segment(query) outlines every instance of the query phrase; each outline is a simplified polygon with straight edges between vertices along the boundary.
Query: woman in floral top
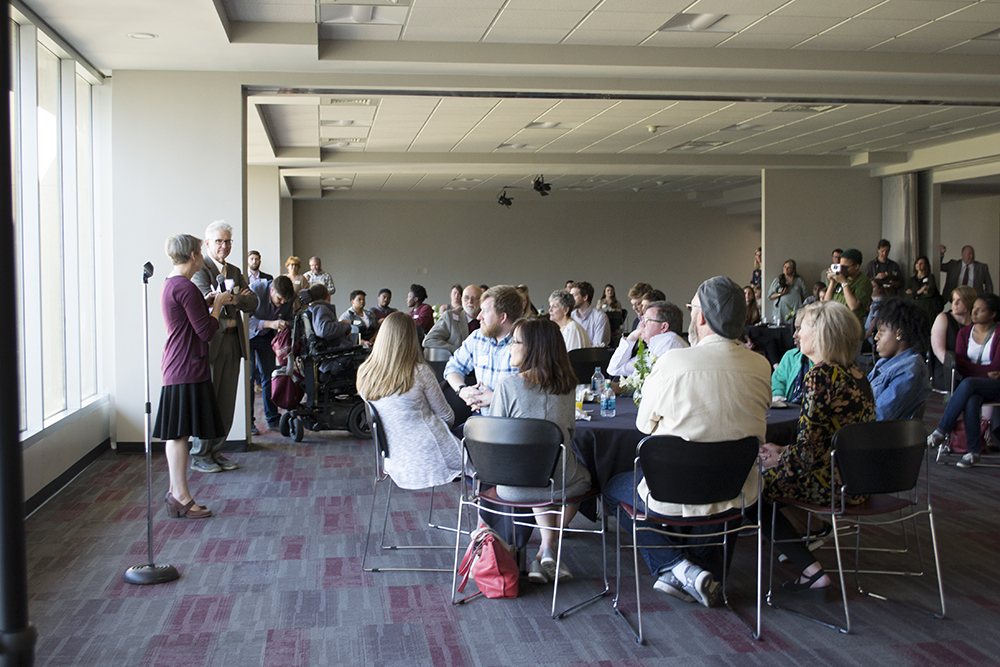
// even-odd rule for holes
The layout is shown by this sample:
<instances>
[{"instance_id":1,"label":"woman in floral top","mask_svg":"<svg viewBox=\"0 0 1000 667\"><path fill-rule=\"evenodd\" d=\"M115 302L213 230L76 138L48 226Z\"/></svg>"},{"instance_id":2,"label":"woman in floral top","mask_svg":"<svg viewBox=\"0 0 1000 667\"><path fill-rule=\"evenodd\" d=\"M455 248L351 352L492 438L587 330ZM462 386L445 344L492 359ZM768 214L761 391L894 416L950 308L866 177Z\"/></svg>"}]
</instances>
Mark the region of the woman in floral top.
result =
<instances>
[{"instance_id":1,"label":"woman in floral top","mask_svg":"<svg viewBox=\"0 0 1000 667\"><path fill-rule=\"evenodd\" d=\"M828 301L810 305L804 309L799 338L801 352L816 364L806 375L803 382L803 402L796 442L785 448L769 442L760 448L765 469L763 495L765 523L770 523L773 502L778 498L787 497L818 505L829 505L831 501L831 442L836 431L844 425L875 420L875 404L871 388L863 373L852 363L862 334L860 324L848 308L837 302ZM780 549L794 565L802 568L802 574L797 580L785 583L782 588L786 591L825 601L830 589L830 581L803 541L780 544ZM778 511L774 534L778 540L796 539L801 537L784 515ZM846 503L859 502L864 499L848 497ZM839 475L834 474L834 486L840 486Z\"/></svg>"}]
</instances>

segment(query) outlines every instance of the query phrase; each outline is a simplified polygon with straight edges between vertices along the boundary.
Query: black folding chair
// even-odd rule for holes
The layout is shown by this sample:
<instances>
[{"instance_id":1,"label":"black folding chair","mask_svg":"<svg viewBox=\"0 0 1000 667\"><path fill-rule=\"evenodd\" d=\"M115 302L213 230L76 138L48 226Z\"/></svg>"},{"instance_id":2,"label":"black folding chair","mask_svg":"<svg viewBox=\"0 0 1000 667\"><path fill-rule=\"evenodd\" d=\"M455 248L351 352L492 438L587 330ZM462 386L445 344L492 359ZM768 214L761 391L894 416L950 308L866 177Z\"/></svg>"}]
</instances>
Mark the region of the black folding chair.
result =
<instances>
[{"instance_id":1,"label":"black folding chair","mask_svg":"<svg viewBox=\"0 0 1000 667\"><path fill-rule=\"evenodd\" d=\"M599 518L600 529L570 528L564 526L566 507L593 498L600 500L600 492L595 488L580 496L569 498L565 496L566 457L576 455L562 440L562 432L556 424L547 420L520 418L477 417L466 422L463 442L468 461L475 470L462 471L471 477L471 485L464 485L460 501L457 527L461 527L464 508L468 507L484 512L512 518L512 524L532 527L536 524L517 519L525 516L513 510L549 507L545 513L558 516L558 536L556 562L556 573L562 562L563 537L565 532L601 534L602 540L604 590L585 600L559 612L556 608L559 585L558 576L554 582L551 612L552 619L562 618L607 594L610 588L607 576L606 539L606 522L603 512ZM496 495L495 485L550 488L550 498L543 502L526 503L506 501ZM461 542L461 537L457 535L452 590L452 604L461 604L481 594L476 593L460 600L455 599ZM553 481L558 474L562 478L561 493L555 492ZM488 502L492 507L483 506L482 501ZM506 512L495 507L510 508Z\"/></svg>"},{"instance_id":2,"label":"black folding chair","mask_svg":"<svg viewBox=\"0 0 1000 667\"><path fill-rule=\"evenodd\" d=\"M572 368L577 377L578 384L585 384L589 385L596 367L600 367L604 376L608 378L608 367L614 351L607 348L595 347L583 348L570 351L569 356Z\"/></svg>"},{"instance_id":3,"label":"black folding chair","mask_svg":"<svg viewBox=\"0 0 1000 667\"><path fill-rule=\"evenodd\" d=\"M436 378L439 383L444 380L444 369L452 354L447 348L424 348L423 353L425 360L434 372Z\"/></svg>"},{"instance_id":4,"label":"black folding chair","mask_svg":"<svg viewBox=\"0 0 1000 667\"><path fill-rule=\"evenodd\" d=\"M633 472L633 500L631 505L621 502L617 508L618 526L616 533L616 569L617 583L613 606L616 612L628 625L639 643L643 644L642 613L639 579L639 549L668 547L638 547L637 542L638 531L648 531L683 540L714 538L719 540L672 547L689 548L708 546L724 546L722 591L725 606L736 614L757 640L761 636L760 621L762 590L762 552L760 504L756 497L746 498L743 489L758 460L759 441L755 436L733 441L709 442L691 442L675 436L653 435L642 439L637 446ZM728 569L730 557L727 536L753 530L757 536L757 564L756 627L752 627L729 603L727 588ZM619 608L621 573L621 512L628 515L632 524L632 545L638 622L635 627ZM649 500L684 505L706 505L729 502L739 499L739 506L725 512L696 519L680 517L666 517L648 512ZM674 528L717 525L722 528L712 533L689 534L669 529ZM645 511L637 511L639 472L641 468L649 491L642 499ZM761 470L758 462L756 475L759 490ZM733 527L725 527L726 522L736 522Z\"/></svg>"},{"instance_id":5,"label":"black folding chair","mask_svg":"<svg viewBox=\"0 0 1000 667\"><path fill-rule=\"evenodd\" d=\"M384 459L389 457L389 447L385 431L378 412L374 405L366 401L369 422L375 446L375 479L373 489L372 505L364 547L362 566L363 571L368 572L403 571L448 572L452 570L445 568L380 567L366 568L367 557L371 536L378 491L381 482L387 481L384 519L379 542L379 549L387 551L422 549L451 549L450 545L385 545L385 536L389 514L391 496L394 483L384 467ZM432 486L428 516L428 527L448 531L457 530L449 526L444 526L433 523L434 490Z\"/></svg>"},{"instance_id":6,"label":"black folding chair","mask_svg":"<svg viewBox=\"0 0 1000 667\"><path fill-rule=\"evenodd\" d=\"M915 419L851 424L838 430L832 440L830 489L836 489L829 505L814 505L790 498L778 498L772 507L774 520L781 505L792 506L829 519L833 527L831 533L834 540L843 602L845 625L840 626L800 612L778 606L772 599L774 536L772 519L771 560L767 601L770 606L783 609L844 633L850 633L850 620L845 576L840 544L841 528L848 525L856 530L854 582L859 593L882 600L890 598L862 589L858 574L879 574L909 576L924 576L924 570L916 519L923 514L928 518L941 609L940 613L909 605L936 618L945 618L946 609L930 492L930 449L926 444L926 430L921 421ZM872 550L861 548L861 530L864 525L881 527L913 520L919 569L910 571L860 570L861 552ZM850 506L843 498L850 495L869 495L868 501ZM925 488L921 494L920 471L923 464ZM842 483L837 486L833 474L834 469L839 471ZM882 552L901 554L908 550L877 549Z\"/></svg>"}]
</instances>

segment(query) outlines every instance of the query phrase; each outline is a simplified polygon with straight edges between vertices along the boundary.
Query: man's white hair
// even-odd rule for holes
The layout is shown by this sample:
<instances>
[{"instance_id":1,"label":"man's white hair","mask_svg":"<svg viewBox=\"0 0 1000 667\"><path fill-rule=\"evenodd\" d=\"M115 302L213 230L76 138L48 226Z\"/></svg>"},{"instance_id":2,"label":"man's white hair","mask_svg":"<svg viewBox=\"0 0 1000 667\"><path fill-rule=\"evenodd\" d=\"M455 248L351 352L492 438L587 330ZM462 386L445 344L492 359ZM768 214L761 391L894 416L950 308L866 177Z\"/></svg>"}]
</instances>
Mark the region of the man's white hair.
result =
<instances>
[{"instance_id":1,"label":"man's white hair","mask_svg":"<svg viewBox=\"0 0 1000 667\"><path fill-rule=\"evenodd\" d=\"M205 233L206 239L210 238L217 231L228 232L231 236L233 231L232 226L223 220L216 220L207 227Z\"/></svg>"}]
</instances>

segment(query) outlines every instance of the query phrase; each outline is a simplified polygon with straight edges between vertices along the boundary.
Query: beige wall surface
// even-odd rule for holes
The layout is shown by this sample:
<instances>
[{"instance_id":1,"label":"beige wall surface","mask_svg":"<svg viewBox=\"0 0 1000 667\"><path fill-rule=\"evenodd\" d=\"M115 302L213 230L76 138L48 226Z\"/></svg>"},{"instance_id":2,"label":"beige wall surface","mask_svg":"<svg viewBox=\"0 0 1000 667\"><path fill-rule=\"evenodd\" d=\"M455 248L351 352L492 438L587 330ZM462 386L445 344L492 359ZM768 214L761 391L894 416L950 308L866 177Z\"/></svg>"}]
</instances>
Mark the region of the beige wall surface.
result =
<instances>
[{"instance_id":1,"label":"beige wall surface","mask_svg":"<svg viewBox=\"0 0 1000 667\"><path fill-rule=\"evenodd\" d=\"M880 179L868 177L867 173L838 170L786 170L764 169L762 180L764 269L763 284L765 293L772 280L779 275L786 259L794 259L809 291L818 278L821 270L829 265L831 251L836 247L860 249L866 263L874 257L882 223L882 192Z\"/></svg>"},{"instance_id":2,"label":"beige wall surface","mask_svg":"<svg viewBox=\"0 0 1000 667\"><path fill-rule=\"evenodd\" d=\"M255 249L261 252L261 270L272 275L278 275L284 272L284 257L279 254L280 234L281 204L279 186L279 175L277 167L250 166L247 170L247 251ZM245 272L245 261L242 266Z\"/></svg>"},{"instance_id":3,"label":"beige wall surface","mask_svg":"<svg viewBox=\"0 0 1000 667\"><path fill-rule=\"evenodd\" d=\"M947 247L945 260L960 259L962 246L971 245L975 250L976 260L987 264L994 284L994 291L1000 289L1000 212L1000 196L963 196L946 194L941 196L941 243Z\"/></svg>"},{"instance_id":4,"label":"beige wall surface","mask_svg":"<svg viewBox=\"0 0 1000 667\"><path fill-rule=\"evenodd\" d=\"M243 231L241 89L233 75L216 73L116 71L113 116L114 134L112 142L113 174L114 260L113 315L118 347L113 385L117 400L117 440L131 442L143 441L142 290L140 266L150 260L156 271L149 283L149 309L150 383L154 413L160 390L160 361L166 335L160 308L161 285L173 267L163 251L165 238L182 232L202 238L207 224L223 218L235 228L232 256L243 258L246 240ZM230 438L245 438L242 400L237 400L237 412Z\"/></svg>"},{"instance_id":5,"label":"beige wall surface","mask_svg":"<svg viewBox=\"0 0 1000 667\"><path fill-rule=\"evenodd\" d=\"M297 201L294 205L294 252L302 257L318 254L338 285L333 301L339 310L346 310L351 289L366 290L370 304L381 287L393 290L393 306L402 309L410 283L424 284L431 304L444 303L452 283L527 283L535 307L547 309L547 296L570 279L590 281L598 292L609 282L615 286L620 300L624 300L630 286L641 279L664 291L668 299L683 307L703 280L722 273L745 285L753 269L753 252L760 242L759 219L756 215L729 216L719 209L684 203L640 203L568 201L557 194L544 199L521 197L509 210L497 205L491 196L480 202L373 201Z\"/></svg>"}]
</instances>

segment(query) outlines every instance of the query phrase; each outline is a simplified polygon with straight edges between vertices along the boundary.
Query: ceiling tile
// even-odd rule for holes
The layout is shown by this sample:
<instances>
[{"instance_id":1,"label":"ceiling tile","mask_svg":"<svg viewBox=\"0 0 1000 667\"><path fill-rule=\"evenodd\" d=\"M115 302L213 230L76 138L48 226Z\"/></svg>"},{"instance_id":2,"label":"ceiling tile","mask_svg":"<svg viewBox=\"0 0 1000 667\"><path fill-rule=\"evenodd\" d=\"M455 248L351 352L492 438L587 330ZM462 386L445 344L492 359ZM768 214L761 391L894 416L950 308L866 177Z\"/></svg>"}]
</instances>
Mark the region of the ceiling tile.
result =
<instances>
[{"instance_id":1,"label":"ceiling tile","mask_svg":"<svg viewBox=\"0 0 1000 667\"><path fill-rule=\"evenodd\" d=\"M786 5L776 12L775 16L798 16L844 18L849 18L886 1L884 0L837 0L833 3L829 0L795 0L795 2Z\"/></svg>"},{"instance_id":2,"label":"ceiling tile","mask_svg":"<svg viewBox=\"0 0 1000 667\"><path fill-rule=\"evenodd\" d=\"M508 27L494 26L485 36L482 41L492 43L527 44L559 44L567 34L567 30L563 29Z\"/></svg>"},{"instance_id":3,"label":"ceiling tile","mask_svg":"<svg viewBox=\"0 0 1000 667\"><path fill-rule=\"evenodd\" d=\"M843 37L857 37L881 40L891 38L914 29L924 24L924 21L888 19L875 20L864 18L857 18L850 20L827 32L822 36Z\"/></svg>"},{"instance_id":4,"label":"ceiling tile","mask_svg":"<svg viewBox=\"0 0 1000 667\"><path fill-rule=\"evenodd\" d=\"M740 14L748 14L762 16L771 12L788 3L790 0L740 0L736 3L731 0L698 0L685 10L686 13L707 13L722 14L733 13L734 6L738 6Z\"/></svg>"},{"instance_id":5,"label":"ceiling tile","mask_svg":"<svg viewBox=\"0 0 1000 667\"><path fill-rule=\"evenodd\" d=\"M827 33L805 41L793 48L805 50L856 51L862 51L883 41L885 38L876 37L842 36L837 36Z\"/></svg>"},{"instance_id":6,"label":"ceiling tile","mask_svg":"<svg viewBox=\"0 0 1000 667\"><path fill-rule=\"evenodd\" d=\"M1000 55L1000 41L996 40L973 40L948 49L945 53L976 55L991 55L995 56Z\"/></svg>"},{"instance_id":7,"label":"ceiling tile","mask_svg":"<svg viewBox=\"0 0 1000 667\"><path fill-rule=\"evenodd\" d=\"M938 18L965 8L974 3L967 1L937 0L892 0L874 8L864 14L864 19L898 19L921 20L934 20Z\"/></svg>"},{"instance_id":8,"label":"ceiling tile","mask_svg":"<svg viewBox=\"0 0 1000 667\"><path fill-rule=\"evenodd\" d=\"M714 47L731 35L727 33L694 32L664 31L653 34L642 46L669 47Z\"/></svg>"},{"instance_id":9,"label":"ceiling tile","mask_svg":"<svg viewBox=\"0 0 1000 667\"><path fill-rule=\"evenodd\" d=\"M490 9L465 8L461 11L456 11L454 7L432 7L426 8L412 7L407 23L408 27L468 28L473 27L482 27L484 31L496 17L496 12Z\"/></svg>"},{"instance_id":10,"label":"ceiling tile","mask_svg":"<svg viewBox=\"0 0 1000 667\"><path fill-rule=\"evenodd\" d=\"M429 41L452 42L478 42L485 31L486 26L461 28L439 26L435 27L414 27L408 24L404 29L402 37L403 41Z\"/></svg>"},{"instance_id":11,"label":"ceiling tile","mask_svg":"<svg viewBox=\"0 0 1000 667\"><path fill-rule=\"evenodd\" d=\"M692 0L605 0L601 2L595 0L594 4L602 11L609 12L645 12L674 14L684 10L691 5Z\"/></svg>"},{"instance_id":12,"label":"ceiling tile","mask_svg":"<svg viewBox=\"0 0 1000 667\"><path fill-rule=\"evenodd\" d=\"M587 11L571 10L560 11L533 9L535 10L513 9L507 8L495 19L494 27L517 28L541 28L570 30L580 22L586 15Z\"/></svg>"},{"instance_id":13,"label":"ceiling tile","mask_svg":"<svg viewBox=\"0 0 1000 667\"><path fill-rule=\"evenodd\" d=\"M958 13L942 18L943 21L966 21L988 23L996 24L993 27L1000 27L1000 2L993 3L983 2L970 5Z\"/></svg>"},{"instance_id":14,"label":"ceiling tile","mask_svg":"<svg viewBox=\"0 0 1000 667\"><path fill-rule=\"evenodd\" d=\"M652 32L660 28L673 14L668 14L645 12L621 12L595 11L584 20L580 27L595 30L644 30Z\"/></svg>"},{"instance_id":15,"label":"ceiling tile","mask_svg":"<svg viewBox=\"0 0 1000 667\"><path fill-rule=\"evenodd\" d=\"M952 40L956 42L974 38L984 33L987 26L973 22L945 21L935 21L903 36L928 40Z\"/></svg>"},{"instance_id":16,"label":"ceiling tile","mask_svg":"<svg viewBox=\"0 0 1000 667\"><path fill-rule=\"evenodd\" d=\"M634 31L589 29L580 28L572 32L563 40L564 44L621 46L636 46L649 37L652 31L643 29Z\"/></svg>"},{"instance_id":17,"label":"ceiling tile","mask_svg":"<svg viewBox=\"0 0 1000 667\"><path fill-rule=\"evenodd\" d=\"M749 33L764 33L780 35L803 35L808 36L816 34L835 26L844 19L825 17L814 17L784 16L776 14L767 17L745 30Z\"/></svg>"}]
</instances>

